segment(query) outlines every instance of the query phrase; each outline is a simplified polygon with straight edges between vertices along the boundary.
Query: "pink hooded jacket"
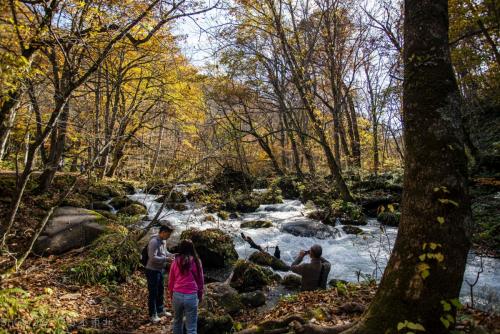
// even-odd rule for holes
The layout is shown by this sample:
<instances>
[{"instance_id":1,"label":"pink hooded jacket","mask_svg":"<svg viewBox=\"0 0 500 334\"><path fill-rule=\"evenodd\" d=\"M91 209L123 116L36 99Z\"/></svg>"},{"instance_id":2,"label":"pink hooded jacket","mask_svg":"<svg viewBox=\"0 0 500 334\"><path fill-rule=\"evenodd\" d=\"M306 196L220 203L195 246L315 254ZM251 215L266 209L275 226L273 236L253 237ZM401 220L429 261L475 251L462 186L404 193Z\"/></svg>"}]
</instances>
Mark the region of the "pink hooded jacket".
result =
<instances>
[{"instance_id":1,"label":"pink hooded jacket","mask_svg":"<svg viewBox=\"0 0 500 334\"><path fill-rule=\"evenodd\" d=\"M202 266L200 261L199 266L200 270L198 272L198 267L197 267L193 258L191 260L190 266L190 270L184 273L181 272L181 263L180 265L181 257L177 255L170 268L168 287L169 293L177 292L187 294L197 293L199 300L202 300L203 295L204 281L203 277L204 277Z\"/></svg>"}]
</instances>

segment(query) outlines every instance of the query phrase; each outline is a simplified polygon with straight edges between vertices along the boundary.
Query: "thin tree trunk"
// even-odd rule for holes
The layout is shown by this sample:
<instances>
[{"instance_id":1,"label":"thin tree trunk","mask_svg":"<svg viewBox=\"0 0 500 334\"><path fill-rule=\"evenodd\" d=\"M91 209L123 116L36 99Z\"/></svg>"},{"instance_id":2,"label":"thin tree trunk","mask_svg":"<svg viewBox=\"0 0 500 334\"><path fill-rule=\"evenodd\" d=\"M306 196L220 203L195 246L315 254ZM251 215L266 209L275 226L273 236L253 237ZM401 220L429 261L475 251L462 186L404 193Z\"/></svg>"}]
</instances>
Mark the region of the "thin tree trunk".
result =
<instances>
[{"instance_id":1,"label":"thin tree trunk","mask_svg":"<svg viewBox=\"0 0 500 334\"><path fill-rule=\"evenodd\" d=\"M405 0L405 48L404 52L405 70L403 115L405 128L405 146L406 152L404 189L400 227L393 251L374 300L360 322L352 329L344 333L378 334L383 333L400 333L397 327L409 322L422 326L426 333L448 333L454 324L458 300L470 243L468 231L471 222L467 183L467 164L462 133L459 90L452 69L448 44L448 2L444 0Z\"/></svg>"},{"instance_id":2,"label":"thin tree trunk","mask_svg":"<svg viewBox=\"0 0 500 334\"><path fill-rule=\"evenodd\" d=\"M160 119L160 128L157 142L153 159L151 166L151 175L154 177L157 166L162 145L162 141L164 132L164 127L163 125L165 121L166 113L162 113Z\"/></svg>"}]
</instances>

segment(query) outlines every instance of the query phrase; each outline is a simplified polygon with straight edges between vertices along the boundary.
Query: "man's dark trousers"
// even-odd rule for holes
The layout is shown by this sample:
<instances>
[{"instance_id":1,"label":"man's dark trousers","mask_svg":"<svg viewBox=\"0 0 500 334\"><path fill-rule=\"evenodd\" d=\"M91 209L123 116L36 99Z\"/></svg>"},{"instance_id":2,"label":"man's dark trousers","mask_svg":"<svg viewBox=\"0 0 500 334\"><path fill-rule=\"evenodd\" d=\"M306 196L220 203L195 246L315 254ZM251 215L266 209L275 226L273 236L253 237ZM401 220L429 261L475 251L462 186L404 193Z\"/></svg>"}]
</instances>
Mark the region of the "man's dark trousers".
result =
<instances>
[{"instance_id":1,"label":"man's dark trousers","mask_svg":"<svg viewBox=\"0 0 500 334\"><path fill-rule=\"evenodd\" d=\"M146 269L146 275L148 287L149 296L148 297L148 302L149 316L151 317L164 311L164 273L154 270Z\"/></svg>"}]
</instances>

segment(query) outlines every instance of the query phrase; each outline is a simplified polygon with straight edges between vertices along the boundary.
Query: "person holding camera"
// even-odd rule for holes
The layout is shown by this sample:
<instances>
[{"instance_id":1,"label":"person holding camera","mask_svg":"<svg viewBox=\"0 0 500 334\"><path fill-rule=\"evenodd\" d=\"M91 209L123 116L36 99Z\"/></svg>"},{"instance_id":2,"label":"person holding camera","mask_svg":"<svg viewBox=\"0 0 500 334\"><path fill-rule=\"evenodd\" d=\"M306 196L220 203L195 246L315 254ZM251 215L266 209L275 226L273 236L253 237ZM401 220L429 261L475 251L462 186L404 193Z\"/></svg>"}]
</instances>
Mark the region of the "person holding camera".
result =
<instances>
[{"instance_id":1,"label":"person holding camera","mask_svg":"<svg viewBox=\"0 0 500 334\"><path fill-rule=\"evenodd\" d=\"M326 289L327 278L331 268L331 263L322 257L322 246L315 244L308 251L301 250L298 256L292 264L291 267L291 271L301 276L302 278L302 282L301 291L309 291L321 289ZM306 255L310 255L310 263L301 263Z\"/></svg>"}]
</instances>

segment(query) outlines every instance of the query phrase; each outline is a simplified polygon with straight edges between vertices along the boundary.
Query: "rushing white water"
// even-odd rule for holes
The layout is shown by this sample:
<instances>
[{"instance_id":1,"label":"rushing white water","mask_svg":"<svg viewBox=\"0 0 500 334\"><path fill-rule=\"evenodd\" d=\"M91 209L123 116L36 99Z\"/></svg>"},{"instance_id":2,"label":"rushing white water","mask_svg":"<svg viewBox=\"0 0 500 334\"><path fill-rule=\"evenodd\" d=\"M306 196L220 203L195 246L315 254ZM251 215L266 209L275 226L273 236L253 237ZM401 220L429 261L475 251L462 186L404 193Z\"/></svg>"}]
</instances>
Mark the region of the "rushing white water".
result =
<instances>
[{"instance_id":1,"label":"rushing white water","mask_svg":"<svg viewBox=\"0 0 500 334\"><path fill-rule=\"evenodd\" d=\"M368 276L379 280L385 267L397 233L397 229L389 227L383 228L374 220L370 220L366 226L360 226L364 233L357 236L344 234L340 225L337 229L341 232L336 238L320 239L309 237L299 237L280 231L281 224L297 221L311 220L305 217L307 210L299 200L285 200L283 204L261 205L256 212L242 215L239 219L221 220L215 215L215 222L203 221L206 214L203 207L197 207L192 203L188 203L188 210L181 212L166 209L162 212L161 219L168 220L176 229L173 239L186 229L192 227L203 229L217 227L232 235L240 258L246 258L255 251L239 236L241 232L252 237L255 242L268 249L272 255L277 244L280 248L282 260L290 264L301 249L308 249L314 244L320 244L323 249L323 256L332 263L332 269L329 277L354 282ZM474 305L489 310L500 311L500 260L492 258L483 258L483 270L474 289ZM469 257L461 293L463 303L470 303L470 288L466 281L473 284L481 267L481 259L472 253ZM162 204L153 201L159 196L140 194L128 196L146 205L149 218L153 219ZM257 220L268 220L273 223L273 227L260 229L241 229L240 224L244 221Z\"/></svg>"}]
</instances>

